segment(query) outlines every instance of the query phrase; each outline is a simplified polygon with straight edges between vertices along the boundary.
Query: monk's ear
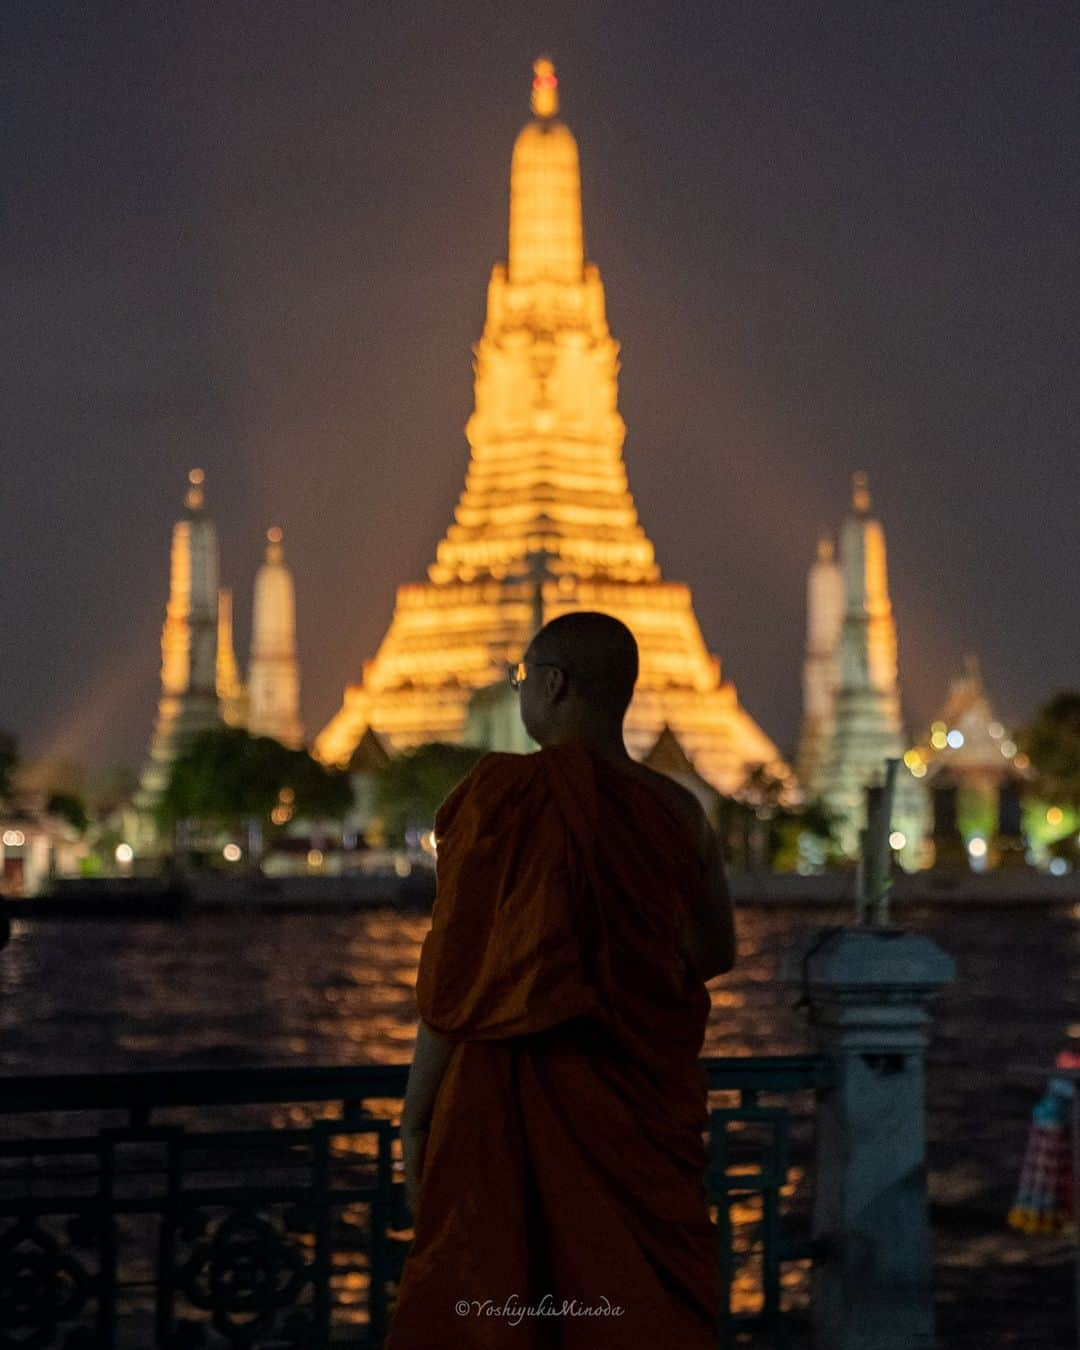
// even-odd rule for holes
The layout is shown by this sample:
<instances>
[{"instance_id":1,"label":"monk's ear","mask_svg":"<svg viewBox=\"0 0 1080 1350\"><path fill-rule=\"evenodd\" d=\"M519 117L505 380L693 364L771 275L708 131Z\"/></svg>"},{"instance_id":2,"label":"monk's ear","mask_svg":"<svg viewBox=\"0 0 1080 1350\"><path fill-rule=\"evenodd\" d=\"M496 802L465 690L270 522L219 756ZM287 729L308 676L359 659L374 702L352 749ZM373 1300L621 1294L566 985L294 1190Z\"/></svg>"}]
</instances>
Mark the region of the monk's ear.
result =
<instances>
[{"instance_id":1,"label":"monk's ear","mask_svg":"<svg viewBox=\"0 0 1080 1350\"><path fill-rule=\"evenodd\" d=\"M566 696L569 687L566 672L559 667L553 665L545 668L545 682L546 692L551 701L556 701Z\"/></svg>"}]
</instances>

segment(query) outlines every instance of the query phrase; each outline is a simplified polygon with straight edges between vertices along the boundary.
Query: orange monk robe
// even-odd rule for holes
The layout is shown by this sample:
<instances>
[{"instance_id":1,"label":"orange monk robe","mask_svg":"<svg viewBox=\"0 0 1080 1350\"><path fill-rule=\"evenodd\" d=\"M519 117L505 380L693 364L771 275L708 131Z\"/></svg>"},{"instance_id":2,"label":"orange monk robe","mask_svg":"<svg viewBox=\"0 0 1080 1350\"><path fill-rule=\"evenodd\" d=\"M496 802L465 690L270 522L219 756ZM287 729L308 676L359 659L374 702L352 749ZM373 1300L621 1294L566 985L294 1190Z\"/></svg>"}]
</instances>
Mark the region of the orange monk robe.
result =
<instances>
[{"instance_id":1,"label":"orange monk robe","mask_svg":"<svg viewBox=\"0 0 1080 1350\"><path fill-rule=\"evenodd\" d=\"M719 1297L717 1238L704 1193L706 1081L699 1059L711 999L681 952L679 937L686 908L702 899L702 863L687 829L658 794L633 774L579 746L569 744L526 755L488 754L444 803L436 817L437 897L418 967L417 1002L422 1021L455 1044L437 1095L427 1143L414 1236L385 1350L539 1350L539 1346L586 1350L712 1350ZM604 1314L520 1316L513 1308L562 1308L565 1299Z\"/></svg>"}]
</instances>

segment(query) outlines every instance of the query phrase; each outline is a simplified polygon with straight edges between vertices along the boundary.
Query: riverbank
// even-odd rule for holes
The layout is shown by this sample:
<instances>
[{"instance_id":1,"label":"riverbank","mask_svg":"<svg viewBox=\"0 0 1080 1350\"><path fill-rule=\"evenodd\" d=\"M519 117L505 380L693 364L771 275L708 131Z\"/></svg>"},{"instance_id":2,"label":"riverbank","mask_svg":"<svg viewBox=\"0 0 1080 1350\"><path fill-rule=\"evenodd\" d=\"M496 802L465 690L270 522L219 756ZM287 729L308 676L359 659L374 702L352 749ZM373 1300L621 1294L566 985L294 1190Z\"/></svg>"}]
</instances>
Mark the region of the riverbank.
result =
<instances>
[{"instance_id":1,"label":"riverbank","mask_svg":"<svg viewBox=\"0 0 1080 1350\"><path fill-rule=\"evenodd\" d=\"M435 876L429 868L413 867L407 875L392 873L313 874L275 877L246 874L203 873L171 878L77 878L57 880L49 894L9 902L9 917L33 920L65 918L179 918L193 912L265 911L269 912L378 910L385 908L409 912L429 912L435 896ZM900 914L914 907L1055 907L1080 903L1080 873L1058 878L1030 869L985 873L937 871L896 875L890 905ZM737 907L854 908L854 873L849 871L809 876L776 873L734 874L729 881Z\"/></svg>"}]
</instances>

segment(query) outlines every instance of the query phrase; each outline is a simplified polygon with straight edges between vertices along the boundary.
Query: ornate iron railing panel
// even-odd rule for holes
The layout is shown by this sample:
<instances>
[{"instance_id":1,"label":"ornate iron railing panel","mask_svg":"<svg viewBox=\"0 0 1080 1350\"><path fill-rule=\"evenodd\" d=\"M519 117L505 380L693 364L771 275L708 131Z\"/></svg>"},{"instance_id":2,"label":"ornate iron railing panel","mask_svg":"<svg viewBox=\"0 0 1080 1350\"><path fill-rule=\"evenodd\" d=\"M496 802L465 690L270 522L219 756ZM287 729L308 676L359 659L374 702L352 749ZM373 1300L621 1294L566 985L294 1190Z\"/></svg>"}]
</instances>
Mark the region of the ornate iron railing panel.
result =
<instances>
[{"instance_id":1,"label":"ornate iron railing panel","mask_svg":"<svg viewBox=\"0 0 1080 1350\"><path fill-rule=\"evenodd\" d=\"M707 1195L715 1207L721 1275L721 1305L717 1315L723 1345L735 1330L756 1333L755 1344L785 1347L791 1323L783 1294L788 1287L796 1310L806 1313L809 1300L809 1273L815 1253L810 1233L814 1108L818 1093L830 1087L830 1062L823 1056L756 1058L705 1059L710 1089L709 1138L710 1165L706 1177Z\"/></svg>"},{"instance_id":2,"label":"ornate iron railing panel","mask_svg":"<svg viewBox=\"0 0 1080 1350\"><path fill-rule=\"evenodd\" d=\"M409 1219L393 1169L399 1149L392 1116L404 1092L407 1068L268 1070L0 1080L0 1347L167 1347L171 1350L215 1350L379 1344L386 1326L389 1295L406 1251Z\"/></svg>"},{"instance_id":3,"label":"ornate iron railing panel","mask_svg":"<svg viewBox=\"0 0 1080 1350\"><path fill-rule=\"evenodd\" d=\"M320 1350L340 1344L375 1349L381 1344L411 1232L402 1182L397 1122L408 1066L389 1066L42 1077L0 1080L0 1348L27 1350L151 1350ZM710 1082L711 1163L706 1183L715 1209L725 1293L719 1324L765 1332L777 1346L783 1334L782 1282L785 1263L808 1261L811 1250L789 1233L781 1197L789 1193L791 1115L785 1106L762 1104L765 1095L811 1093L825 1084L823 1060L705 1060Z\"/></svg>"}]
</instances>

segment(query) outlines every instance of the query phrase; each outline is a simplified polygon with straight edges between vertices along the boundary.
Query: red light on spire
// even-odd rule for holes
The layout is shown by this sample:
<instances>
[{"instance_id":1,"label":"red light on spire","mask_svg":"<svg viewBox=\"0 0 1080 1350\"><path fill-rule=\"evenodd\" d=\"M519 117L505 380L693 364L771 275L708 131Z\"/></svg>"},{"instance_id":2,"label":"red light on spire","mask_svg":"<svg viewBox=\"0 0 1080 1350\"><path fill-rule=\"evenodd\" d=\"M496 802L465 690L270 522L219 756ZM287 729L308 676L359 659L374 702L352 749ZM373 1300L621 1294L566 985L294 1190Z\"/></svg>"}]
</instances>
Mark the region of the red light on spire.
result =
<instances>
[{"instance_id":1,"label":"red light on spire","mask_svg":"<svg viewBox=\"0 0 1080 1350\"><path fill-rule=\"evenodd\" d=\"M557 79L553 64L549 58L539 58L533 64L534 73L531 102L532 110L537 117L546 118L554 117L558 110Z\"/></svg>"}]
</instances>

